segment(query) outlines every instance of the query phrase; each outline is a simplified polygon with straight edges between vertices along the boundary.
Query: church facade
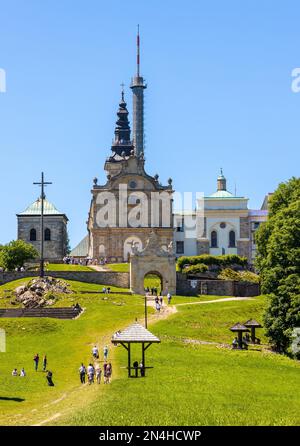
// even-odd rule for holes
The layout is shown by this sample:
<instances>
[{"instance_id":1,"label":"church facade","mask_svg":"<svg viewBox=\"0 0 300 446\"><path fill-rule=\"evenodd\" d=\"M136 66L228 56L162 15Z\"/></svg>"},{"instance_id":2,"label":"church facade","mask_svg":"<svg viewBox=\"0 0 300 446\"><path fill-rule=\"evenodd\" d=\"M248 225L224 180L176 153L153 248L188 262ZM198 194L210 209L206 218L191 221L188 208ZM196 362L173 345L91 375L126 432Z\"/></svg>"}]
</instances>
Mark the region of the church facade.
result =
<instances>
[{"instance_id":1,"label":"church facade","mask_svg":"<svg viewBox=\"0 0 300 446\"><path fill-rule=\"evenodd\" d=\"M105 161L104 169L107 175L107 182L100 186L96 177L91 191L92 197L87 223L88 235L88 256L92 258L105 258L111 262L127 262L133 246L139 250L143 249L153 230L157 237L157 244L166 251L173 240L173 202L172 197L173 191L171 178L165 186L160 183L158 175L152 176L146 173L145 167L143 127L144 115L143 107L144 101L143 97L145 86L143 78L139 75L139 62L137 72L133 79L131 87L133 94L133 136L131 140L131 130L129 125L127 105L124 98L123 90L117 116L114 139L111 149L111 154Z\"/></svg>"}]
</instances>

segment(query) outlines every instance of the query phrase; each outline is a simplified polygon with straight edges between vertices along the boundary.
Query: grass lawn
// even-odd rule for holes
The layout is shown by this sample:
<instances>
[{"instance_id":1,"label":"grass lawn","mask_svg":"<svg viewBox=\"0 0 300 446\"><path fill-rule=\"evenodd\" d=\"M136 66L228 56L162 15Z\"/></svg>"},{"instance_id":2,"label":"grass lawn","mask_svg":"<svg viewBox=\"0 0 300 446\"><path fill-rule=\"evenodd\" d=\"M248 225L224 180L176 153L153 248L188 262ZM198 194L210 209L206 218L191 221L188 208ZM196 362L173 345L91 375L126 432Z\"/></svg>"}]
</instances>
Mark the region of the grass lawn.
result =
<instances>
[{"instance_id":1,"label":"grass lawn","mask_svg":"<svg viewBox=\"0 0 300 446\"><path fill-rule=\"evenodd\" d=\"M80 265L64 264L48 264L46 268L46 271L94 271L94 269L87 266Z\"/></svg>"},{"instance_id":2,"label":"grass lawn","mask_svg":"<svg viewBox=\"0 0 300 446\"><path fill-rule=\"evenodd\" d=\"M95 343L99 344L100 353L105 344L109 344L111 358L114 367L114 347L110 345L110 337L116 330L133 322L135 318L140 316L143 310L143 299L138 296L130 296L114 294L101 296L79 293L95 286L89 284L76 282L78 293L70 295L59 303L71 305L71 300L78 302L86 310L77 320L36 319L26 318L8 319L4 318L0 319L0 327L6 331L7 353L0 353L0 424L35 424L57 410L68 410L74 406L80 407L98 396L97 387L86 388L83 396L82 391L79 387L78 369L82 361L86 364L91 360L90 352ZM39 353L41 360L43 355L47 354L49 362L49 369L53 371L53 376L55 387L51 388L46 385L45 375L42 371L34 372L33 355ZM28 375L24 378L11 376L12 369L16 367L19 371L23 366ZM8 284L12 287L17 285L18 281Z\"/></svg>"},{"instance_id":3,"label":"grass lawn","mask_svg":"<svg viewBox=\"0 0 300 446\"><path fill-rule=\"evenodd\" d=\"M234 335L227 329L236 322L252 318L262 321L262 313L266 300L262 297L247 301L232 301L202 304L190 304L204 299L176 297L176 303L188 303L177 307L177 313L149 325L149 329L161 338L162 344L149 347L146 356L147 365L153 365L154 369L148 369L146 379L127 379L125 348L111 346L109 342L111 334L143 316L143 297L115 294L101 296L85 293L96 285L74 282L70 284L76 293L59 301L62 305L76 299L86 310L77 320L63 321L51 319L0 319L0 327L7 331L7 353L0 353L0 424L22 424L123 425L300 425L300 401L299 362L269 352L258 347L248 351L234 351L224 345L231 343ZM80 386L77 369L82 361L86 364L91 360L90 351L95 342L101 349L106 343L110 347L109 359L113 366L113 380L111 385ZM53 388L47 386L44 373L33 371L33 355L38 352L41 356L47 353L55 384ZM11 372L14 367L19 369L24 366L28 374L26 378L12 377ZM137 347L133 350L132 361L141 359L140 351ZM263 330L259 330L258 335L264 343ZM202 344L198 341L213 342L217 344ZM149 308L150 318L153 310Z\"/></svg>"},{"instance_id":4,"label":"grass lawn","mask_svg":"<svg viewBox=\"0 0 300 446\"><path fill-rule=\"evenodd\" d=\"M112 384L103 389L103 396L94 401L89 408L79 411L74 415L56 422L60 423L91 425L229 425L297 425L300 421L300 402L299 363L282 356L256 350L240 352L216 345L202 345L182 342L184 338L222 342L226 343L232 341L232 336L227 327L238 321L243 321L249 317L254 317L261 320L261 312L264 305L264 298L259 298L252 301L229 302L200 305L182 306L175 315L152 326L151 330L163 339L162 345L149 347L147 358L148 364L154 365L155 369L150 369L145 379L127 379L125 369L120 369ZM126 364L126 354L123 348L119 347L115 358L119 366ZM136 356L132 358L140 360L140 352L136 350Z\"/></svg>"},{"instance_id":5,"label":"grass lawn","mask_svg":"<svg viewBox=\"0 0 300 446\"><path fill-rule=\"evenodd\" d=\"M106 267L111 270L117 272L129 272L130 270L130 264L128 263L110 263L112 264L107 264Z\"/></svg>"}]
</instances>

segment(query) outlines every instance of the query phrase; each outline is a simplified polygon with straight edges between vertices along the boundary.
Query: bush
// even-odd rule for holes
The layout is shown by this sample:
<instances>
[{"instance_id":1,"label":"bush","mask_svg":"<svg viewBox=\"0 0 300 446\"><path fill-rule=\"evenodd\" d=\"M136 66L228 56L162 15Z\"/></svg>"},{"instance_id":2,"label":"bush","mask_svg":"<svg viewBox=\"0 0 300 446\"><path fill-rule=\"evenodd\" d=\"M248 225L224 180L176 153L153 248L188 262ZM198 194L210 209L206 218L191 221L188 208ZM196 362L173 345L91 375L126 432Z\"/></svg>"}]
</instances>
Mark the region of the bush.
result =
<instances>
[{"instance_id":1,"label":"bush","mask_svg":"<svg viewBox=\"0 0 300 446\"><path fill-rule=\"evenodd\" d=\"M252 272L248 271L235 271L229 268L227 268L222 270L220 274L218 275L218 279L225 280L231 280L238 281L255 283L259 283L259 276L256 274Z\"/></svg>"},{"instance_id":2,"label":"bush","mask_svg":"<svg viewBox=\"0 0 300 446\"><path fill-rule=\"evenodd\" d=\"M242 257L234 254L215 256L207 254L205 254L198 256L189 256L191 257L184 256L179 258L177 262L178 267L181 272L185 266L191 266L200 264L204 264L208 266L213 266L226 267L236 265L243 266L241 267L246 267L248 262L246 257Z\"/></svg>"},{"instance_id":3,"label":"bush","mask_svg":"<svg viewBox=\"0 0 300 446\"><path fill-rule=\"evenodd\" d=\"M201 263L199 264L190 266L184 269L184 272L187 273L191 274L204 273L208 271L208 266L203 263Z\"/></svg>"},{"instance_id":4,"label":"bush","mask_svg":"<svg viewBox=\"0 0 300 446\"><path fill-rule=\"evenodd\" d=\"M12 241L6 245L1 246L0 253L0 266L7 270L14 270L15 268L22 267L26 261L31 260L38 257L39 255L36 249L32 245L21 240L15 240L17 241Z\"/></svg>"}]
</instances>

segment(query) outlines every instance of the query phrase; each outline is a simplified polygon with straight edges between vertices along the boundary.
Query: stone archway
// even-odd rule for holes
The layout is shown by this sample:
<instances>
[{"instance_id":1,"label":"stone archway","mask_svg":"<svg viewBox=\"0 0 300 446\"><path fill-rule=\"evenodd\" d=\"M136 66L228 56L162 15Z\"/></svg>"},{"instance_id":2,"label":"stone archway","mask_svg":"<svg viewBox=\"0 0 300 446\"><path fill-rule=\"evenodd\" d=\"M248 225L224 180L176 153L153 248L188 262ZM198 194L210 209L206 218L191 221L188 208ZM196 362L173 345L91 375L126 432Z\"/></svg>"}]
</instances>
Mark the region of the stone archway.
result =
<instances>
[{"instance_id":1,"label":"stone archway","mask_svg":"<svg viewBox=\"0 0 300 446\"><path fill-rule=\"evenodd\" d=\"M155 288L159 288L159 290L160 290L162 294L165 289L164 286L164 280L162 275L157 271L151 270L144 275L143 283L145 289L145 286L153 285ZM158 279L160 283L158 287L156 283L151 284L151 282L157 282L156 278L157 279ZM150 290L152 287L153 286L150 286Z\"/></svg>"},{"instance_id":2,"label":"stone archway","mask_svg":"<svg viewBox=\"0 0 300 446\"><path fill-rule=\"evenodd\" d=\"M140 251L138 249L135 245L132 246L132 250L130 256L130 287L132 292L138 294L144 294L144 276L152 272L154 272L161 277L163 288L162 292L165 293L169 292L172 294L176 294L176 258L173 249L172 241L167 250L162 249L159 245L158 241L159 239L155 232L152 231L144 249Z\"/></svg>"}]
</instances>

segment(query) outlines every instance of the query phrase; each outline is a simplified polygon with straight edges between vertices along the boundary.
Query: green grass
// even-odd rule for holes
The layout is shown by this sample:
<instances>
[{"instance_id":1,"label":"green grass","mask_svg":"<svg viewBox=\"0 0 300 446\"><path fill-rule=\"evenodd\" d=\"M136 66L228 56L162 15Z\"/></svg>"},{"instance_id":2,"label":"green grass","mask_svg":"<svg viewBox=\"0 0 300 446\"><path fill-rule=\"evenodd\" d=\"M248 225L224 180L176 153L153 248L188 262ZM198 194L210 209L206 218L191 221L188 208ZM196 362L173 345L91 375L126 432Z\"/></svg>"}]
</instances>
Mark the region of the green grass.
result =
<instances>
[{"instance_id":1,"label":"green grass","mask_svg":"<svg viewBox=\"0 0 300 446\"><path fill-rule=\"evenodd\" d=\"M178 312L149 326L150 330L161 338L162 344L151 346L146 353L146 365L153 365L154 369L148 369L146 379L128 379L125 367L127 361L125 348L114 347L109 344L111 334L133 322L136 317L142 317L144 301L142 297L121 295L116 292L108 296L88 294L100 285L70 282L75 294L60 299L60 304L69 304L76 300L85 308L85 312L75 321L64 321L49 319L0 319L0 327L7 331L7 353L0 353L0 424L35 424L48 420L48 424L95 425L300 425L300 403L299 362L271 353L264 347L257 347L248 351L235 351L225 347L234 339L229 327L237 322L252 318L261 321L266 299L262 296L248 301L232 301L202 304L189 304L209 300L207 295L198 298L175 296L172 302L188 304L177 307ZM90 350L96 342L101 348L107 343L110 348L110 359L113 365L113 380L111 385L79 386L78 368L82 360L86 365L90 360ZM54 373L55 388L51 388L46 385L44 373L33 371L33 354L48 355L50 368ZM24 367L28 374L27 378L11 377L13 367ZM140 348L134 347L132 354L132 361L141 359ZM201 345L198 341L215 342L216 344ZM262 329L256 334L265 342ZM20 398L20 402L4 398ZM16 286L15 282L2 287ZM149 309L150 318L154 310Z\"/></svg>"},{"instance_id":2,"label":"green grass","mask_svg":"<svg viewBox=\"0 0 300 446\"><path fill-rule=\"evenodd\" d=\"M47 417L52 408L54 412L61 404L65 410L72 406L73 399L76 407L81 405L82 401L78 399L78 368L83 360L87 364L91 359L90 353L93 345L97 343L101 350L106 343L110 345L110 337L117 329L121 328L134 321L141 313L143 309L143 300L139 297L114 294L103 296L99 298L92 295L78 294L66 298L64 303L72 304L69 299L75 300L86 310L77 320L33 319L28 318L6 319L0 319L0 327L6 331L7 347L7 353L0 353L0 424L28 424ZM53 371L55 387L51 388L46 385L45 373L33 371L33 355L38 352L40 356L47 354L49 361L49 368ZM11 371L15 366L19 371L23 366L27 373L27 378L11 377ZM84 398L85 403L97 396L96 388L87 389ZM77 290L86 290L88 284L76 282ZM59 403L53 403L67 393L68 399L64 399ZM114 347L110 346L110 358L114 358ZM4 398L19 398L24 401L18 402Z\"/></svg>"},{"instance_id":3,"label":"green grass","mask_svg":"<svg viewBox=\"0 0 300 446\"><path fill-rule=\"evenodd\" d=\"M107 264L106 267L111 270L117 272L129 272L130 268L130 264L128 263L110 263L112 264Z\"/></svg>"},{"instance_id":4,"label":"green grass","mask_svg":"<svg viewBox=\"0 0 300 446\"><path fill-rule=\"evenodd\" d=\"M46 271L95 271L94 269L87 266L82 265L62 264L48 264L46 267Z\"/></svg>"},{"instance_id":5,"label":"green grass","mask_svg":"<svg viewBox=\"0 0 300 446\"><path fill-rule=\"evenodd\" d=\"M104 295L102 292L103 287L108 285L103 285L79 282L77 281L64 281L70 284L70 289L74 293L65 295L60 293L54 293L57 298L54 306L70 306L78 301L78 294L81 297L87 297L90 299L94 299L107 297L109 295ZM0 286L0 308L15 308L22 307L21 303L13 305L11 302L15 297L14 292L15 288L22 285L26 285L33 278L25 278L14 281ZM129 290L125 288L121 288L113 286L110 286L111 294L125 293L129 293Z\"/></svg>"},{"instance_id":6,"label":"green grass","mask_svg":"<svg viewBox=\"0 0 300 446\"><path fill-rule=\"evenodd\" d=\"M197 340L216 340L220 342L230 342L233 337L227 328L238 320L254 317L260 320L264 302L263 297L252 301L218 303L182 307L178 313L152 326L151 330L163 339L162 345L154 345L148 350L147 361L156 368L148 370L148 376L144 379L127 379L125 369L120 369L118 376L109 388L104 388L103 395L96 400L86 409L78 411L75 415L61 420L58 424L63 423L85 425L279 425L298 425L300 420L300 402L299 363L282 356L256 350L239 352L216 345L187 344L181 341L185 338ZM116 358L120 366L126 364L126 352L119 346ZM137 349L132 359L140 360L140 353Z\"/></svg>"}]
</instances>

